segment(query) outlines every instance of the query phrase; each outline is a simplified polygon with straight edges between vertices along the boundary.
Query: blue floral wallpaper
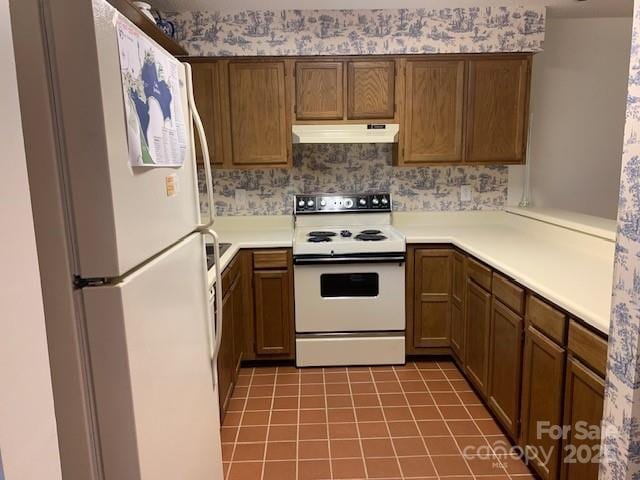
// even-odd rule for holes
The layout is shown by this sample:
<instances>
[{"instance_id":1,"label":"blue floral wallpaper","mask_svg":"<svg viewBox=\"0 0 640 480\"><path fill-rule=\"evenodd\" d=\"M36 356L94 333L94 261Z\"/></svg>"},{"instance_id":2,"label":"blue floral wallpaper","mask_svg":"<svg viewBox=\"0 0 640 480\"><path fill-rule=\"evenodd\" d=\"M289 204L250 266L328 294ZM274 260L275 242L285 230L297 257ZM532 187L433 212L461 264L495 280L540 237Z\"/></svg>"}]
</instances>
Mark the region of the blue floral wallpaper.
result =
<instances>
[{"instance_id":1,"label":"blue floral wallpaper","mask_svg":"<svg viewBox=\"0 0 640 480\"><path fill-rule=\"evenodd\" d=\"M292 213L293 195L299 193L345 193L390 191L394 197L394 210L407 211L477 210L499 209L505 204L507 196L508 170L505 166L417 167L392 167L392 145L378 144L352 144L334 145L309 144L294 146L294 164L292 169L258 169L244 170L214 169L214 198L216 205L216 215L276 215ZM459 197L460 185L471 185L473 194L471 202L461 202ZM236 189L246 190L246 201L244 205L235 201ZM208 211L207 198L203 196L204 211ZM201 190L205 179L201 174Z\"/></svg>"},{"instance_id":2,"label":"blue floral wallpaper","mask_svg":"<svg viewBox=\"0 0 640 480\"><path fill-rule=\"evenodd\" d=\"M165 17L173 22L176 28L176 39L186 48L190 55L207 56L256 56L396 54L503 52L541 51L543 46L545 22L545 8L541 1L540 5L524 7L482 7L427 9L343 10L271 10L221 11L193 11L181 13L165 13Z\"/></svg>"},{"instance_id":3,"label":"blue floral wallpaper","mask_svg":"<svg viewBox=\"0 0 640 480\"><path fill-rule=\"evenodd\" d=\"M607 370L600 479L615 480L640 478L640 363L639 359L640 313L640 2L635 3L626 117L625 136L623 151L618 217L618 226L613 285L612 313L609 337L608 364Z\"/></svg>"}]
</instances>

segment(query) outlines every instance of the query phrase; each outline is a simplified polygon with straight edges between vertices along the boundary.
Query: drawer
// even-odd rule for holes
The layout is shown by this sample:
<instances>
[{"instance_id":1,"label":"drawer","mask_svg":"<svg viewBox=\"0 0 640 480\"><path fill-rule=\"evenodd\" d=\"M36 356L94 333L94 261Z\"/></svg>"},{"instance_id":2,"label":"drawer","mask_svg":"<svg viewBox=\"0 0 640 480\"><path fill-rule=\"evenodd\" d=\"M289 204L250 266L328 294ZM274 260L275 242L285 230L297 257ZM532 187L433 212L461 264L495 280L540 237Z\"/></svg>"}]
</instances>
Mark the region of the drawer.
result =
<instances>
[{"instance_id":1,"label":"drawer","mask_svg":"<svg viewBox=\"0 0 640 480\"><path fill-rule=\"evenodd\" d=\"M472 258L468 257L466 266L467 276L475 281L479 285L485 289L491 292L492 278L492 270Z\"/></svg>"},{"instance_id":2,"label":"drawer","mask_svg":"<svg viewBox=\"0 0 640 480\"><path fill-rule=\"evenodd\" d=\"M606 373L607 353L608 344L607 340L592 332L572 319L569 324L569 330L568 349L572 354L599 374L604 377Z\"/></svg>"},{"instance_id":3,"label":"drawer","mask_svg":"<svg viewBox=\"0 0 640 480\"><path fill-rule=\"evenodd\" d=\"M228 266L224 270L222 276L222 293L224 297L229 289L233 284L238 277L241 271L241 266L240 255L236 254Z\"/></svg>"},{"instance_id":4,"label":"drawer","mask_svg":"<svg viewBox=\"0 0 640 480\"><path fill-rule=\"evenodd\" d=\"M493 281L492 292L501 302L512 310L520 315L524 315L525 305L525 294L524 289L500 274L493 272Z\"/></svg>"},{"instance_id":5,"label":"drawer","mask_svg":"<svg viewBox=\"0 0 640 480\"><path fill-rule=\"evenodd\" d=\"M253 269L284 269L288 268L288 250L265 250L263 251L253 251Z\"/></svg>"},{"instance_id":6,"label":"drawer","mask_svg":"<svg viewBox=\"0 0 640 480\"><path fill-rule=\"evenodd\" d=\"M563 312L558 310L541 299L529 293L527 303L527 319L528 323L534 326L550 338L560 345L566 345L567 319Z\"/></svg>"}]
</instances>

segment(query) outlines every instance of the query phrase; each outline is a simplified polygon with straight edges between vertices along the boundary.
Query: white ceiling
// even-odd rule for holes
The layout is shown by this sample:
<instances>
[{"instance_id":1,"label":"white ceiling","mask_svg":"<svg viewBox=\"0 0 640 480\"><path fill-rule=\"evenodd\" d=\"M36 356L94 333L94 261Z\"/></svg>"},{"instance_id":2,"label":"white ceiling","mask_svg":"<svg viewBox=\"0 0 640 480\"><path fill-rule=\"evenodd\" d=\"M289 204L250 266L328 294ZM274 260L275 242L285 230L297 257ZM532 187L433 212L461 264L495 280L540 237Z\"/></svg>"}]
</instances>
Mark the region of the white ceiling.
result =
<instances>
[{"instance_id":1,"label":"white ceiling","mask_svg":"<svg viewBox=\"0 0 640 480\"><path fill-rule=\"evenodd\" d=\"M284 9L365 9L388 8L430 8L499 5L504 6L537 5L541 4L549 6L549 16L574 18L583 17L611 17L632 16L633 0L587 0L583 1L573 0L452 0L235 0L231 2L227 0L146 0L162 11L174 11L178 12L195 10Z\"/></svg>"}]
</instances>

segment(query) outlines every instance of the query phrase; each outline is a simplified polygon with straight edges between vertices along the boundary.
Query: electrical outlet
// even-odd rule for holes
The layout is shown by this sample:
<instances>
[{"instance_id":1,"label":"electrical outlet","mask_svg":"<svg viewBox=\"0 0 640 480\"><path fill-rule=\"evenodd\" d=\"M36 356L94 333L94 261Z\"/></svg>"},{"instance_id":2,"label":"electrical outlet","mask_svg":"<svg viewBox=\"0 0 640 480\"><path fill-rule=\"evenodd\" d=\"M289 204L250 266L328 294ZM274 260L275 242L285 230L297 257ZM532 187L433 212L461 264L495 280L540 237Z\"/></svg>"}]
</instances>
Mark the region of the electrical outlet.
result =
<instances>
[{"instance_id":1,"label":"electrical outlet","mask_svg":"<svg viewBox=\"0 0 640 480\"><path fill-rule=\"evenodd\" d=\"M472 190L470 185L461 185L460 190L460 201L463 202L471 202L472 200Z\"/></svg>"},{"instance_id":2,"label":"electrical outlet","mask_svg":"<svg viewBox=\"0 0 640 480\"><path fill-rule=\"evenodd\" d=\"M236 208L240 209L244 209L248 207L248 201L247 194L246 190L242 189L236 189L235 192L234 196L235 200Z\"/></svg>"}]
</instances>

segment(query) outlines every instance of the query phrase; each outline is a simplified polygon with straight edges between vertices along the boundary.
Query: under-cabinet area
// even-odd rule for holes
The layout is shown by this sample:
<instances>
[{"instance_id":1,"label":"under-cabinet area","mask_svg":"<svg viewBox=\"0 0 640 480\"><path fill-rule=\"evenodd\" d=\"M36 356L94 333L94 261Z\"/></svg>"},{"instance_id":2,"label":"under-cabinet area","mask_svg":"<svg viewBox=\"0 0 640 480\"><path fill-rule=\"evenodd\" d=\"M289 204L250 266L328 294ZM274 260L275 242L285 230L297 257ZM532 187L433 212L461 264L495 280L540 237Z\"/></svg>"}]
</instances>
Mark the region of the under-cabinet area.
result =
<instances>
[{"instance_id":1,"label":"under-cabinet area","mask_svg":"<svg viewBox=\"0 0 640 480\"><path fill-rule=\"evenodd\" d=\"M292 125L397 124L399 129L393 164L400 166L459 164L519 164L525 162L531 64L531 54L499 54L457 55L372 56L307 58L188 58L193 70L194 93L209 143L209 155L213 164L226 168L289 167L292 163ZM202 154L197 144L197 160L202 163Z\"/></svg>"}]
</instances>

